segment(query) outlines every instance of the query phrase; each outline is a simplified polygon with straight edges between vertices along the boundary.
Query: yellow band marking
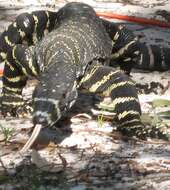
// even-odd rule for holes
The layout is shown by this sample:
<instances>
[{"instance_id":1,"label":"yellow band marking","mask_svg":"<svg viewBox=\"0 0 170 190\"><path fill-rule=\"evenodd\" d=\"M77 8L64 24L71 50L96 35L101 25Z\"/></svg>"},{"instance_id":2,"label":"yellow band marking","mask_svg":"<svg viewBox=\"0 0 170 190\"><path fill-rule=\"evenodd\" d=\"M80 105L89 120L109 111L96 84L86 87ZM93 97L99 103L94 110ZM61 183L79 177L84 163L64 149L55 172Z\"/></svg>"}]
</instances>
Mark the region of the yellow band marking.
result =
<instances>
[{"instance_id":1,"label":"yellow band marking","mask_svg":"<svg viewBox=\"0 0 170 190\"><path fill-rule=\"evenodd\" d=\"M134 101L138 102L138 99L134 97L123 97L119 98L115 98L112 103L109 104L109 107L114 107L119 104L127 102Z\"/></svg>"},{"instance_id":2,"label":"yellow band marking","mask_svg":"<svg viewBox=\"0 0 170 190\"><path fill-rule=\"evenodd\" d=\"M4 61L7 57L7 53L3 52L1 52L0 55Z\"/></svg>"},{"instance_id":3,"label":"yellow band marking","mask_svg":"<svg viewBox=\"0 0 170 190\"><path fill-rule=\"evenodd\" d=\"M47 28L48 28L50 23L49 16L49 12L47 11L45 11L45 13L47 17L46 29Z\"/></svg>"},{"instance_id":4,"label":"yellow band marking","mask_svg":"<svg viewBox=\"0 0 170 190\"><path fill-rule=\"evenodd\" d=\"M48 28L50 24L49 15L48 11L45 11L47 17L47 21L45 30L44 31L44 36L48 34L49 33Z\"/></svg>"},{"instance_id":5,"label":"yellow band marking","mask_svg":"<svg viewBox=\"0 0 170 190\"><path fill-rule=\"evenodd\" d=\"M136 111L131 110L129 111L125 111L121 113L118 114L118 119L120 120L124 118L128 115L136 115L140 116L140 113Z\"/></svg>"},{"instance_id":6,"label":"yellow band marking","mask_svg":"<svg viewBox=\"0 0 170 190\"><path fill-rule=\"evenodd\" d=\"M82 78L79 84L79 86L83 83L89 80L94 74L98 69L100 67L97 66L93 68L90 72L91 73L86 74L85 77Z\"/></svg>"},{"instance_id":7,"label":"yellow band marking","mask_svg":"<svg viewBox=\"0 0 170 190\"><path fill-rule=\"evenodd\" d=\"M16 54L15 56L16 46L14 46L12 50L12 55L13 59L17 60L16 59Z\"/></svg>"},{"instance_id":8,"label":"yellow band marking","mask_svg":"<svg viewBox=\"0 0 170 190\"><path fill-rule=\"evenodd\" d=\"M130 57L129 58L125 58L123 61L127 62L132 60Z\"/></svg>"},{"instance_id":9,"label":"yellow band marking","mask_svg":"<svg viewBox=\"0 0 170 190\"><path fill-rule=\"evenodd\" d=\"M121 56L122 54L123 56L123 54L129 47L131 45L135 43L136 43L136 39L137 41L136 37L135 39L127 44L123 47L116 53L112 54L111 57L113 59L115 59Z\"/></svg>"},{"instance_id":10,"label":"yellow band marking","mask_svg":"<svg viewBox=\"0 0 170 190\"><path fill-rule=\"evenodd\" d=\"M119 37L120 36L119 33L120 32L116 32L116 33L113 38L114 41L116 41Z\"/></svg>"},{"instance_id":11,"label":"yellow band marking","mask_svg":"<svg viewBox=\"0 0 170 190\"><path fill-rule=\"evenodd\" d=\"M27 77L29 75L27 71L20 62L16 60L16 63L21 67L23 74L25 74Z\"/></svg>"},{"instance_id":12,"label":"yellow band marking","mask_svg":"<svg viewBox=\"0 0 170 190\"><path fill-rule=\"evenodd\" d=\"M23 78L23 76L18 76L11 78L10 78L6 76L4 76L9 82L13 82L13 83L21 81Z\"/></svg>"},{"instance_id":13,"label":"yellow band marking","mask_svg":"<svg viewBox=\"0 0 170 190\"><path fill-rule=\"evenodd\" d=\"M8 66L11 71L14 71L16 69L6 60L5 59L5 64Z\"/></svg>"},{"instance_id":14,"label":"yellow band marking","mask_svg":"<svg viewBox=\"0 0 170 190\"><path fill-rule=\"evenodd\" d=\"M33 64L32 59L33 58L31 58L28 63L29 67L34 75L37 76L38 76L38 71L37 73L36 69Z\"/></svg>"},{"instance_id":15,"label":"yellow band marking","mask_svg":"<svg viewBox=\"0 0 170 190\"><path fill-rule=\"evenodd\" d=\"M9 87L3 84L3 88L5 88L7 90L14 92L19 92L19 93L23 90L19 88L15 88Z\"/></svg>"},{"instance_id":16,"label":"yellow band marking","mask_svg":"<svg viewBox=\"0 0 170 190\"><path fill-rule=\"evenodd\" d=\"M10 106L8 105L15 106L19 106L24 104L24 102L23 101L19 102L7 102L3 101L2 103L3 105L7 105Z\"/></svg>"},{"instance_id":17,"label":"yellow band marking","mask_svg":"<svg viewBox=\"0 0 170 190\"><path fill-rule=\"evenodd\" d=\"M134 51L135 56L136 55L139 55L140 51Z\"/></svg>"},{"instance_id":18,"label":"yellow band marking","mask_svg":"<svg viewBox=\"0 0 170 190\"><path fill-rule=\"evenodd\" d=\"M139 65L142 65L143 61L143 53L140 54Z\"/></svg>"},{"instance_id":19,"label":"yellow band marking","mask_svg":"<svg viewBox=\"0 0 170 190\"><path fill-rule=\"evenodd\" d=\"M103 78L99 81L98 81L89 88L90 93L91 92L95 92L97 89L98 88L106 82L115 74L119 72L120 71L113 71L111 72L107 75L103 76Z\"/></svg>"},{"instance_id":20,"label":"yellow band marking","mask_svg":"<svg viewBox=\"0 0 170 190\"><path fill-rule=\"evenodd\" d=\"M148 51L150 60L149 64L150 62L149 67L152 68L154 67L154 57L151 46L147 45L147 46Z\"/></svg>"},{"instance_id":21,"label":"yellow band marking","mask_svg":"<svg viewBox=\"0 0 170 190\"><path fill-rule=\"evenodd\" d=\"M16 94L10 93L11 94L7 93L3 93L3 96L6 97L12 97L16 98L14 97L22 99L22 95L18 94L14 93Z\"/></svg>"},{"instance_id":22,"label":"yellow band marking","mask_svg":"<svg viewBox=\"0 0 170 190\"><path fill-rule=\"evenodd\" d=\"M135 118L137 119L128 120L120 124L119 127L124 126L130 124L131 124L130 128L136 128L140 126L136 124L134 125L132 124L137 122L141 123L140 117L139 119Z\"/></svg>"},{"instance_id":23,"label":"yellow band marking","mask_svg":"<svg viewBox=\"0 0 170 190\"><path fill-rule=\"evenodd\" d=\"M34 15L33 14L33 18L35 23L34 31L32 37L33 35L33 42L35 45L37 41L38 41L36 32L38 23L38 17Z\"/></svg>"},{"instance_id":24,"label":"yellow band marking","mask_svg":"<svg viewBox=\"0 0 170 190\"><path fill-rule=\"evenodd\" d=\"M125 82L120 82L116 84L112 84L109 88L108 86L108 89L101 93L105 96L109 96L112 90L116 89L115 88L127 85L133 85L134 86L135 85L134 82L130 81L123 81Z\"/></svg>"},{"instance_id":25,"label":"yellow band marking","mask_svg":"<svg viewBox=\"0 0 170 190\"><path fill-rule=\"evenodd\" d=\"M15 44L10 41L8 37L9 36L5 36L5 38L4 38L6 43L10 46L11 46L11 47L15 45Z\"/></svg>"},{"instance_id":26,"label":"yellow band marking","mask_svg":"<svg viewBox=\"0 0 170 190\"><path fill-rule=\"evenodd\" d=\"M15 58L15 62L21 67L23 73L27 76L28 76L28 74L26 70L23 66L17 59L15 54L16 48L16 47L15 45L13 49L12 50L12 55L14 60Z\"/></svg>"},{"instance_id":27,"label":"yellow band marking","mask_svg":"<svg viewBox=\"0 0 170 190\"><path fill-rule=\"evenodd\" d=\"M18 31L20 35L22 38L22 40L25 36L26 35L25 32L20 29Z\"/></svg>"}]
</instances>

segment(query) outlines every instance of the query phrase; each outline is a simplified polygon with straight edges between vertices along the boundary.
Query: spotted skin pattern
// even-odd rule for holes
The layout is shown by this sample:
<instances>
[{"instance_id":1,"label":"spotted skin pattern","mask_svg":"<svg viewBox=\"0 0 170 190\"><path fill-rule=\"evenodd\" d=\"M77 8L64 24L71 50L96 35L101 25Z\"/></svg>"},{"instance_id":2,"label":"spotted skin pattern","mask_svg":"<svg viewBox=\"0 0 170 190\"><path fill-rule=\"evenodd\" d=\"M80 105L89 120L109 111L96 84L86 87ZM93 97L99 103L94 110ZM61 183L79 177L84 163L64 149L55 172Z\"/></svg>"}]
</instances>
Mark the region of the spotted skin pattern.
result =
<instances>
[{"instance_id":1,"label":"spotted skin pattern","mask_svg":"<svg viewBox=\"0 0 170 190\"><path fill-rule=\"evenodd\" d=\"M5 64L3 80L2 109L3 113L9 111L15 113L18 107L23 105L22 94L22 90L25 85L28 78L37 78L38 83L33 94L33 124L42 124L45 128L51 126L59 120L65 112L69 110L77 99L77 90L85 89L91 92L96 93L104 97L110 96L116 114L116 118L119 126L118 129L127 135L134 135L143 138L149 135L150 131L145 130L141 123L140 118L141 111L136 89L134 84L125 73L109 66L114 66L113 60L117 60L118 57L122 57L122 67L128 73L132 66L131 62L136 61L140 54L138 47L138 39L122 26L117 27L108 22L97 17L95 11L88 5L81 3L68 3L56 13L45 11L38 11L31 14L26 13L18 16L15 22L9 26L7 30L0 36L1 45L0 50L1 59L5 60ZM10 34L15 29L16 35L12 38ZM157 136L157 132L152 136Z\"/></svg>"}]
</instances>

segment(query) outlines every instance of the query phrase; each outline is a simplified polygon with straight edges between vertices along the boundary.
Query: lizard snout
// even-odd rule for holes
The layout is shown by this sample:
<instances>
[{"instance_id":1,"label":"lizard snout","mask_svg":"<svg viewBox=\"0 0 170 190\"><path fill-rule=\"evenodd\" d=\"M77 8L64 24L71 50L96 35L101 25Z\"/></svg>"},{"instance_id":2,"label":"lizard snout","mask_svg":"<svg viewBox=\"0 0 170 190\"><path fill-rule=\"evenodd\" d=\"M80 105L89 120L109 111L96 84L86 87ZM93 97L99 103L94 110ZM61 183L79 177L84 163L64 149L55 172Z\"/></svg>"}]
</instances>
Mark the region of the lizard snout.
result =
<instances>
[{"instance_id":1,"label":"lizard snout","mask_svg":"<svg viewBox=\"0 0 170 190\"><path fill-rule=\"evenodd\" d=\"M52 126L61 116L59 105L59 101L51 98L34 98L34 106L33 121L34 125L39 124L40 124L44 127Z\"/></svg>"}]
</instances>

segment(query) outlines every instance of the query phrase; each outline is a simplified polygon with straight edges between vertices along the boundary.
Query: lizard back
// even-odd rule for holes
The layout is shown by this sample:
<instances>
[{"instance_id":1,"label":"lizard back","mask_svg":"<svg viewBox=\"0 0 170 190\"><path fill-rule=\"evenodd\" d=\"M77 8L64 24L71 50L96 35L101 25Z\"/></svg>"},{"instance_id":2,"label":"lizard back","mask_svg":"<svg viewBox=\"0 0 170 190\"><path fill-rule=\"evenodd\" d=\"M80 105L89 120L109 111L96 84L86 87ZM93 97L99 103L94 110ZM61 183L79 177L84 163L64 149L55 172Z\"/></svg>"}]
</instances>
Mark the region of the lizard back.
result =
<instances>
[{"instance_id":1,"label":"lizard back","mask_svg":"<svg viewBox=\"0 0 170 190\"><path fill-rule=\"evenodd\" d=\"M70 69L73 67L76 69L76 73L77 77L83 74L86 66L94 60L101 60L105 61L110 55L112 50L112 45L109 37L103 25L101 21L98 17L91 16L92 13L89 10L89 13L83 14L78 14L69 15L69 18L65 16L64 19L61 19L56 26L56 29L53 31L41 41L36 46L37 61L40 68L47 69L51 65L56 64L58 68L65 66ZM63 63L61 66L61 62Z\"/></svg>"}]
</instances>

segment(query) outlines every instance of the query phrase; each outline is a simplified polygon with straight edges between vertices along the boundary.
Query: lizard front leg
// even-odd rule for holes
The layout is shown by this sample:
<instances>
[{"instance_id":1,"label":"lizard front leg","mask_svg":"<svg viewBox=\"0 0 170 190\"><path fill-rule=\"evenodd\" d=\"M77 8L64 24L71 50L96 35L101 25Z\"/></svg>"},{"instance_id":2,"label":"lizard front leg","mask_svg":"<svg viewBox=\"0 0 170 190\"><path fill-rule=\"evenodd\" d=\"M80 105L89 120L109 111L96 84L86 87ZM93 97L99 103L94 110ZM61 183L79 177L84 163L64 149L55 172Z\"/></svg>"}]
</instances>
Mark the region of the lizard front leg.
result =
<instances>
[{"instance_id":1,"label":"lizard front leg","mask_svg":"<svg viewBox=\"0 0 170 190\"><path fill-rule=\"evenodd\" d=\"M17 110L23 106L24 104L22 96L22 91L25 85L28 78L29 77L36 77L38 74L39 70L33 55L33 48L28 48L27 46L21 45L16 45L9 51L7 55L7 59L5 62L3 77L2 82L3 80L2 97L2 114L5 115L9 112L12 116L16 116L17 114Z\"/></svg>"},{"instance_id":2,"label":"lizard front leg","mask_svg":"<svg viewBox=\"0 0 170 190\"><path fill-rule=\"evenodd\" d=\"M126 75L122 71L116 70L113 68L105 66L91 66L86 72L80 83L80 90L85 89L92 93L96 93L103 97L110 97L111 101L108 108L111 108L111 106L116 114L116 120L118 124L117 130L128 136L136 136L143 139L147 137L162 138L167 140L167 136L162 132L158 129L149 127L143 125L140 118L141 112L140 104L139 102L137 93L134 82Z\"/></svg>"}]
</instances>

